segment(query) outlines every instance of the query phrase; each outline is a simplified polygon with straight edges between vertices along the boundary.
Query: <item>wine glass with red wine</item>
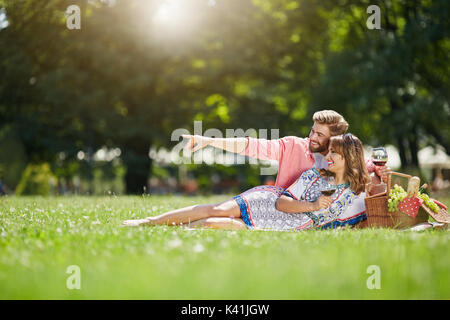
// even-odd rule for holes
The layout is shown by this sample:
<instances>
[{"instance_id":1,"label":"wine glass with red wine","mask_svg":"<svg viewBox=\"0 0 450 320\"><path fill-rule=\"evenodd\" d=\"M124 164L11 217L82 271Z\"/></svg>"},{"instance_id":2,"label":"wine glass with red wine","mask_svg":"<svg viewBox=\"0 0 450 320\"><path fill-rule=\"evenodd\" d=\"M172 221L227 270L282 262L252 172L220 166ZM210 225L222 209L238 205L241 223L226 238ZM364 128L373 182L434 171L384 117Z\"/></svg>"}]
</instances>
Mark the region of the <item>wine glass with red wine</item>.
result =
<instances>
[{"instance_id":1,"label":"wine glass with red wine","mask_svg":"<svg viewBox=\"0 0 450 320\"><path fill-rule=\"evenodd\" d=\"M326 184L326 185L321 188L321 193L325 196L330 196L335 193L336 189L336 186L332 183L334 182L334 178L331 176L325 178Z\"/></svg>"},{"instance_id":2,"label":"wine glass with red wine","mask_svg":"<svg viewBox=\"0 0 450 320\"><path fill-rule=\"evenodd\" d=\"M321 189L321 191L322 195L326 196L330 196L334 194L336 190L336 189L337 188L329 186L331 187L326 187Z\"/></svg>"},{"instance_id":3,"label":"wine glass with red wine","mask_svg":"<svg viewBox=\"0 0 450 320\"><path fill-rule=\"evenodd\" d=\"M388 160L388 155L385 147L377 147L377 148L373 148L372 153L372 162L377 166L385 166ZM386 192L386 185L382 180L379 184L375 185L370 184L371 194L378 193Z\"/></svg>"},{"instance_id":4,"label":"wine glass with red wine","mask_svg":"<svg viewBox=\"0 0 450 320\"><path fill-rule=\"evenodd\" d=\"M383 147L376 147L378 148L373 148L372 153L372 159L373 163L377 166L384 166L388 160L388 155L386 149Z\"/></svg>"}]
</instances>

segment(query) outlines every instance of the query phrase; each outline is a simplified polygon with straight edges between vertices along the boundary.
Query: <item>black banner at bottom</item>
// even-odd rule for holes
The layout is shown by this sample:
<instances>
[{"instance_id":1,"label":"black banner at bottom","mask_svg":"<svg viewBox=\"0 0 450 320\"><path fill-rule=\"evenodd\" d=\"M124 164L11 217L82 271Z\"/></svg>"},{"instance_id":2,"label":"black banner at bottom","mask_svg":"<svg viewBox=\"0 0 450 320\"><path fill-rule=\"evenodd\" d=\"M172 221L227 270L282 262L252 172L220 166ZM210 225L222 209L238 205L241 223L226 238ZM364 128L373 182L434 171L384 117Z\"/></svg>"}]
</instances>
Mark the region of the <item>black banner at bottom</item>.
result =
<instances>
[{"instance_id":1,"label":"black banner at bottom","mask_svg":"<svg viewBox=\"0 0 450 320\"><path fill-rule=\"evenodd\" d=\"M387 301L359 300L230 300L73 300L69 301L63 300L5 300L0 302L0 307L4 314L10 310L13 316L29 312L34 315L45 316L55 316L60 319L67 316L74 317L110 316L128 319L132 316L138 316L144 319L267 319L279 319L285 316L301 318L312 313L320 316L345 314L345 316L352 315L358 316L360 310L367 315L374 316L378 315L385 316L387 311L392 316L397 315L405 316L428 305L435 307L449 307L449 301L403 301L391 300Z\"/></svg>"}]
</instances>

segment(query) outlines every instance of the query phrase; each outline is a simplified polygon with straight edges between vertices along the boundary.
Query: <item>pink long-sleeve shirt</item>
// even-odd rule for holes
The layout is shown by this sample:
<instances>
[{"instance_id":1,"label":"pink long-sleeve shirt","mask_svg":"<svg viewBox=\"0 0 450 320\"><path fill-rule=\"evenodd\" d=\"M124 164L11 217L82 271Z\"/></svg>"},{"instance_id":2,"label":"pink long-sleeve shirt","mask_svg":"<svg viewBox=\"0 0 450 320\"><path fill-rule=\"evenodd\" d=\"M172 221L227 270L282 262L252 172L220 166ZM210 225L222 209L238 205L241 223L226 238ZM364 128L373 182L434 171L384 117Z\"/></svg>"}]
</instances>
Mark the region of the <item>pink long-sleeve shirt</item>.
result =
<instances>
[{"instance_id":1,"label":"pink long-sleeve shirt","mask_svg":"<svg viewBox=\"0 0 450 320\"><path fill-rule=\"evenodd\" d=\"M248 141L247 147L239 154L262 160L273 160L278 161L278 172L275 185L280 187L287 188L295 182L303 172L311 168L315 165L318 168L327 168L327 164L324 164L324 160L323 156L317 153L312 153L309 148L309 138L301 138L294 136L287 136L282 138L270 140L247 137ZM375 168L371 160L367 160L366 164L369 172L373 172ZM321 162L320 164L316 162Z\"/></svg>"}]
</instances>

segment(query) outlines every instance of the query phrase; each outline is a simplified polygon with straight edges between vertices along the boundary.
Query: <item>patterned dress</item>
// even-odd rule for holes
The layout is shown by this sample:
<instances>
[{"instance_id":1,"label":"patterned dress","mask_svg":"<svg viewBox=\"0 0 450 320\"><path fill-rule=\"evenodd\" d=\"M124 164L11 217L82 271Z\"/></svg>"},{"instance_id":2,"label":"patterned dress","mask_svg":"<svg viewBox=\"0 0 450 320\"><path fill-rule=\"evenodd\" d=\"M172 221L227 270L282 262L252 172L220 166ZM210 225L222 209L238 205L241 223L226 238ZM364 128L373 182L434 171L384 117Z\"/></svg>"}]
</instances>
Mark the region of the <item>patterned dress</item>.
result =
<instances>
[{"instance_id":1,"label":"patterned dress","mask_svg":"<svg viewBox=\"0 0 450 320\"><path fill-rule=\"evenodd\" d=\"M317 228L325 229L348 225L354 225L366 219L364 199L366 194L361 192L358 196L350 189L348 183L344 184L335 185L336 190L332 196L332 205L328 208L312 212L294 213L287 213L277 210L275 206L277 200L281 195L285 195L301 201L314 202L321 196L321 189L328 185L316 168L311 168L303 173L290 187L286 189L274 186L258 186L244 192L237 196L233 197L240 207L241 216L248 228L253 229L290 231L296 231Z\"/></svg>"}]
</instances>

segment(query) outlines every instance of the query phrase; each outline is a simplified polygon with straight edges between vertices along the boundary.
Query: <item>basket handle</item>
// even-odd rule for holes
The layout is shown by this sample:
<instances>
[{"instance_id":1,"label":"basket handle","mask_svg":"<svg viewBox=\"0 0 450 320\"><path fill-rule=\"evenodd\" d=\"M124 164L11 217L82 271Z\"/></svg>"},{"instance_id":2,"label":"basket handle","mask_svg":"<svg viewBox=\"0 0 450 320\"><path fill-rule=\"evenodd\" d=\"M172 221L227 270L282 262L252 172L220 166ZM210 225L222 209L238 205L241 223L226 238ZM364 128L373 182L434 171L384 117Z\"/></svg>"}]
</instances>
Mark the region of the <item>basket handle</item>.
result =
<instances>
[{"instance_id":1,"label":"basket handle","mask_svg":"<svg viewBox=\"0 0 450 320\"><path fill-rule=\"evenodd\" d=\"M389 174L388 172L388 177L387 190L386 188L388 195L391 188L391 176L394 175L406 178L408 178L408 183L412 176L410 175L405 174L396 172L390 172Z\"/></svg>"},{"instance_id":2,"label":"basket handle","mask_svg":"<svg viewBox=\"0 0 450 320\"><path fill-rule=\"evenodd\" d=\"M366 196L365 199L377 198L382 196L386 196L386 192L381 192L383 193L373 194L375 195ZM368 192L365 193L368 194Z\"/></svg>"},{"instance_id":3,"label":"basket handle","mask_svg":"<svg viewBox=\"0 0 450 320\"><path fill-rule=\"evenodd\" d=\"M384 192L368 196L366 196L366 199L375 198L377 197L389 195L389 192L391 188L391 179L392 175L408 178L408 182L412 177L413 176L409 175L392 171L388 173L388 178L386 192ZM368 192L368 184L366 184L365 189L366 194L370 194Z\"/></svg>"}]
</instances>

